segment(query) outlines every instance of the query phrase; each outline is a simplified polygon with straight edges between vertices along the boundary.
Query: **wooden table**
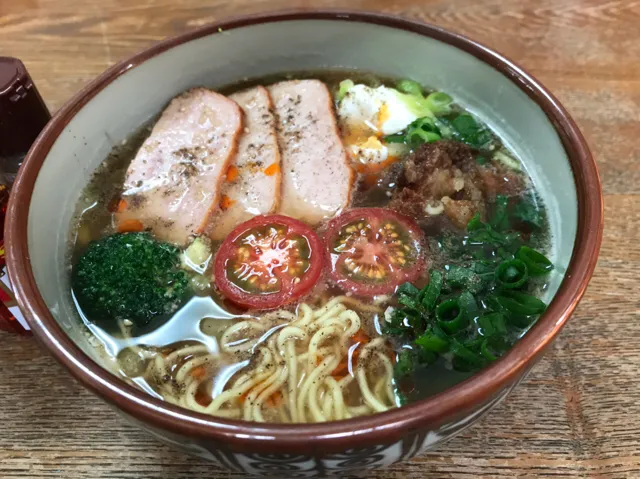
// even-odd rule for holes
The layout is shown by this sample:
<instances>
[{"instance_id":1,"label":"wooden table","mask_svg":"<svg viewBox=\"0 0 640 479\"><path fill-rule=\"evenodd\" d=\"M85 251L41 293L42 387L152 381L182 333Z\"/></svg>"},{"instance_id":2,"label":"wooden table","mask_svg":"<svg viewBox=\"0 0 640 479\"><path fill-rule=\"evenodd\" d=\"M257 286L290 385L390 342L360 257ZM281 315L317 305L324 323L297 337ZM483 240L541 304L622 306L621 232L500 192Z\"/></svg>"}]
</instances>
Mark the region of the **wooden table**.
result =
<instances>
[{"instance_id":1,"label":"wooden table","mask_svg":"<svg viewBox=\"0 0 640 479\"><path fill-rule=\"evenodd\" d=\"M607 222L599 265L586 296L565 331L523 385L480 424L434 451L379 473L375 477L570 477L640 477L640 293L637 286L640 262L640 2L615 0L370 0L315 0L313 5L384 11L430 22L464 33L494 48L522 64L555 93L575 117L589 141L599 165L604 188ZM70 379L64 371L31 339L0 334L0 477L125 478L163 478L238 477L197 459L177 453L122 421L117 414ZM305 5L305 0L209 0L0 0L0 54L22 57L52 111L109 65L163 38L226 16Z\"/></svg>"}]
</instances>

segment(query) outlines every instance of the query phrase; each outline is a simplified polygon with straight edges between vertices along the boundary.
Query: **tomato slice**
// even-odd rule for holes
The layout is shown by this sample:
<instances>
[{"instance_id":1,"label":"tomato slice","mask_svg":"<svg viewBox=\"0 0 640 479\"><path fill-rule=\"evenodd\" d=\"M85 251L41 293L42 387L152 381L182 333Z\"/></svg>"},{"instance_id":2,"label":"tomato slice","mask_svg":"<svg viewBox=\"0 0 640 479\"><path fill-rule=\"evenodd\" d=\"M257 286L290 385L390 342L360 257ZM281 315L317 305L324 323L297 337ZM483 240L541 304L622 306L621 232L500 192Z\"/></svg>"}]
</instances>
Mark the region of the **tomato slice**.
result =
<instances>
[{"instance_id":1,"label":"tomato slice","mask_svg":"<svg viewBox=\"0 0 640 479\"><path fill-rule=\"evenodd\" d=\"M393 211L382 208L358 208L344 213L330 222L325 237L331 269L331 277L340 287L359 295L370 296L394 292L398 285L416 280L425 268L425 256L423 235L418 225L411 219Z\"/></svg>"},{"instance_id":2,"label":"tomato slice","mask_svg":"<svg viewBox=\"0 0 640 479\"><path fill-rule=\"evenodd\" d=\"M237 226L224 241L217 253L214 267L215 283L225 297L241 306L258 309L271 309L291 302L310 290L318 280L323 268L324 258L322 242L316 233L306 224L289 217L278 215L265 215L256 217Z\"/></svg>"}]
</instances>

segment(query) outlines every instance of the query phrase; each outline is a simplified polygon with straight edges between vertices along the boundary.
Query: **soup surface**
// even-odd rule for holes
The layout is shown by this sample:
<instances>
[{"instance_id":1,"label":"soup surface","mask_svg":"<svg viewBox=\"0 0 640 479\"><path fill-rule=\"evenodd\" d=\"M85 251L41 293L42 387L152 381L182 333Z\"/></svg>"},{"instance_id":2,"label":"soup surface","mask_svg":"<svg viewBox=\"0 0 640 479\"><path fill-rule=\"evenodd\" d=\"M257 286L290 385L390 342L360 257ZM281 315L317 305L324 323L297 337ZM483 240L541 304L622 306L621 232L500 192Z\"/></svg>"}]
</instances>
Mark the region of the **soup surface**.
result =
<instances>
[{"instance_id":1,"label":"soup surface","mask_svg":"<svg viewBox=\"0 0 640 479\"><path fill-rule=\"evenodd\" d=\"M384 411L432 395L468 377L502 356L546 309L540 298L554 265L545 257L551 242L544 206L521 163L489 128L444 93L430 91L414 81L381 79L371 75L315 72L254 80L215 91L200 87L173 99L157 119L115 149L94 174L79 203L72 250L72 291L81 319L125 379L164 400L202 413L245 420L288 423L338 420Z\"/></svg>"}]
</instances>

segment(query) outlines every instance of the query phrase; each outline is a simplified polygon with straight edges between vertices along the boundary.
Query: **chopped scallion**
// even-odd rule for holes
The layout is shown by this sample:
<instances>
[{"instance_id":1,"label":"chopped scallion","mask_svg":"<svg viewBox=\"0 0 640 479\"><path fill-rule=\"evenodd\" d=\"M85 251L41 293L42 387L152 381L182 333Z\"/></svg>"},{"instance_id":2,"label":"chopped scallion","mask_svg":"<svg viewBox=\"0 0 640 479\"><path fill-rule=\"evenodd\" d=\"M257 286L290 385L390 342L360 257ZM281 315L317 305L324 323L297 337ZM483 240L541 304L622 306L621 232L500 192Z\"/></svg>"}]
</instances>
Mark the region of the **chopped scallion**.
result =
<instances>
[{"instance_id":1,"label":"chopped scallion","mask_svg":"<svg viewBox=\"0 0 640 479\"><path fill-rule=\"evenodd\" d=\"M495 278L496 282L501 289L515 289L520 288L525 285L529 277L527 265L522 260L517 259L502 261L495 271Z\"/></svg>"},{"instance_id":2,"label":"chopped scallion","mask_svg":"<svg viewBox=\"0 0 640 479\"><path fill-rule=\"evenodd\" d=\"M527 246L521 246L515 256L526 264L531 275L543 275L549 273L553 268L552 262L545 256L541 253Z\"/></svg>"}]
</instances>

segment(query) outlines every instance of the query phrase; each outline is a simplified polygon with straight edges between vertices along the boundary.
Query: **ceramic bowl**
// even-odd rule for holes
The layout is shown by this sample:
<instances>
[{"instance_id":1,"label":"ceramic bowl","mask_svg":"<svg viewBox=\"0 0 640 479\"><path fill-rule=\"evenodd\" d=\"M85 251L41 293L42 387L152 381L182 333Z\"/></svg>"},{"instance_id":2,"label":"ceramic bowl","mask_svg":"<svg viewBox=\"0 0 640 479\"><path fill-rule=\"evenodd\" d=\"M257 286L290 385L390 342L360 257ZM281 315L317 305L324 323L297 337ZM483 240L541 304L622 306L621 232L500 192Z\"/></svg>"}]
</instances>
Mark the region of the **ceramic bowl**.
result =
<instances>
[{"instance_id":1,"label":"ceramic bowl","mask_svg":"<svg viewBox=\"0 0 640 479\"><path fill-rule=\"evenodd\" d=\"M58 112L34 144L15 184L9 208L7 240L8 266L17 297L37 338L82 384L138 425L163 441L234 470L280 477L343 474L403 461L451 437L479 419L507 395L528 372L567 321L584 292L594 268L602 235L602 196L597 170L584 139L566 111L544 87L517 65L476 42L437 27L384 15L326 11L277 13L233 19L209 25L158 44L110 68L81 91ZM548 291L548 299L555 295L546 313L507 355L471 378L439 394L406 407L371 416L325 424L293 425L260 424L221 419L184 410L147 395L108 372L86 338L70 299L68 255L70 224L76 202L94 170L110 151L139 127L158 114L172 97L192 87L204 85L215 88L250 77L323 68L354 69L390 77L410 78L448 93L492 127L523 161L548 207L554 241L552 256L559 272Z\"/></svg>"}]
</instances>

